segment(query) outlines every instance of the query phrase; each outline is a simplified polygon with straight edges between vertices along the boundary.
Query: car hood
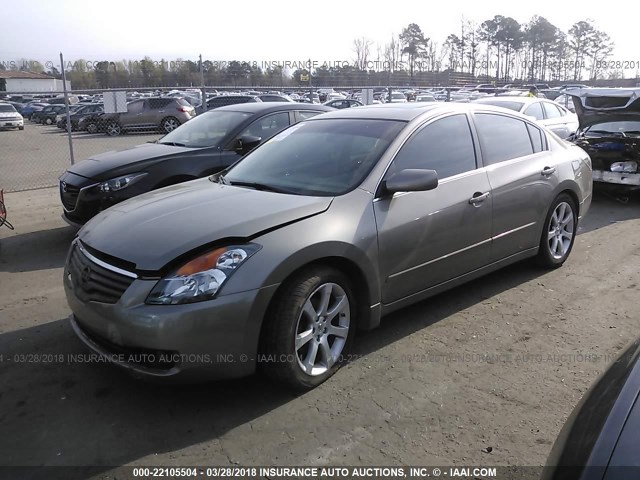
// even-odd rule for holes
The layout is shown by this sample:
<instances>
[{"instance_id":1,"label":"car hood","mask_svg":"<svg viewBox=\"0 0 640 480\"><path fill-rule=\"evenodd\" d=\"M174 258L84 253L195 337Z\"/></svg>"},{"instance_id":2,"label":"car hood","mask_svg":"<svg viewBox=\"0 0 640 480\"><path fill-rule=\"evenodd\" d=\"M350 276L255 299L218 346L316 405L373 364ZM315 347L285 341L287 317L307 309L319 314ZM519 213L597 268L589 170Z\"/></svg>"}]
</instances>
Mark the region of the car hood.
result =
<instances>
[{"instance_id":1,"label":"car hood","mask_svg":"<svg viewBox=\"0 0 640 480\"><path fill-rule=\"evenodd\" d=\"M69 168L68 171L80 176L97 180L105 180L112 177L115 169L120 174L119 169L140 163L145 164L152 163L159 158L166 157L187 152L195 152L197 149L152 143L147 143L123 150L117 151L111 151L96 155L77 163Z\"/></svg>"},{"instance_id":2,"label":"car hood","mask_svg":"<svg viewBox=\"0 0 640 480\"><path fill-rule=\"evenodd\" d=\"M333 197L313 197L282 194L214 183L205 178L163 188L133 198L107 209L89 221L79 232L80 240L95 250L136 265L137 270L157 272L178 257L208 244L226 239L233 241L250 238L262 232L326 211Z\"/></svg>"},{"instance_id":3,"label":"car hood","mask_svg":"<svg viewBox=\"0 0 640 480\"><path fill-rule=\"evenodd\" d=\"M578 116L579 126L581 130L599 123L613 121L640 120L640 88L590 88L577 91L567 91L566 93L574 98L574 102L576 114Z\"/></svg>"}]
</instances>

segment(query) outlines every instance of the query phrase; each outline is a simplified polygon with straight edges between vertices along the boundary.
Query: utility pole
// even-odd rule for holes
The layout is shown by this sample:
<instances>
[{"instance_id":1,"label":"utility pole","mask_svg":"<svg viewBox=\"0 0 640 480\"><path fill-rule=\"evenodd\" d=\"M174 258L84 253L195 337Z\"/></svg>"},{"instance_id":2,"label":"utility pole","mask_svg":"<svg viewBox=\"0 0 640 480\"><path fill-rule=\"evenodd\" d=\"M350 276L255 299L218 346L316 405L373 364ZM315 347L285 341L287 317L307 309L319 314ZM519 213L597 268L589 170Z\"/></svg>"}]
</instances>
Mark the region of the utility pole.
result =
<instances>
[{"instance_id":1,"label":"utility pole","mask_svg":"<svg viewBox=\"0 0 640 480\"><path fill-rule=\"evenodd\" d=\"M205 85L204 76L204 69L202 57L202 54L199 55L200 71L201 89L202 105L203 111L206 112L207 110L207 102Z\"/></svg>"},{"instance_id":2,"label":"utility pole","mask_svg":"<svg viewBox=\"0 0 640 480\"><path fill-rule=\"evenodd\" d=\"M69 106L69 102L67 88L66 83L65 66L62 52L60 52L60 60L63 85L63 90L65 102L67 134L68 138L71 165L75 164L74 163L74 154L72 137L71 128L71 124Z\"/></svg>"}]
</instances>

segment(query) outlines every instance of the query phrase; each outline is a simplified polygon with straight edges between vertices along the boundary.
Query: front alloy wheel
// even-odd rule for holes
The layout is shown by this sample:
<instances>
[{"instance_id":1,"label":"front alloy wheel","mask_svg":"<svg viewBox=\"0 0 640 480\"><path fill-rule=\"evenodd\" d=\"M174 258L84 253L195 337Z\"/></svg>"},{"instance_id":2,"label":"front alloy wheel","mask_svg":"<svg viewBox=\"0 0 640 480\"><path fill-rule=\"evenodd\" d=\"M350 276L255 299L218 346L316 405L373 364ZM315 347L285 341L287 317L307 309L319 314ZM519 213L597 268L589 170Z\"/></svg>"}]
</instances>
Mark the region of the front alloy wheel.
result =
<instances>
[{"instance_id":1,"label":"front alloy wheel","mask_svg":"<svg viewBox=\"0 0 640 480\"><path fill-rule=\"evenodd\" d=\"M340 271L327 267L313 267L298 274L284 284L272 307L263 327L261 342L259 367L276 380L284 383L296 390L305 390L317 386L333 375L343 361L343 355L348 348L355 330L355 322L356 302L347 277Z\"/></svg>"},{"instance_id":2,"label":"front alloy wheel","mask_svg":"<svg viewBox=\"0 0 640 480\"><path fill-rule=\"evenodd\" d=\"M351 319L349 300L344 290L340 285L333 283L326 283L317 288L306 301L298 319L296 330L295 347L298 364L305 373L311 376L321 375L331 369L335 363L339 360L347 340Z\"/></svg>"},{"instance_id":3,"label":"front alloy wheel","mask_svg":"<svg viewBox=\"0 0 640 480\"><path fill-rule=\"evenodd\" d=\"M117 136L121 134L122 130L119 124L115 122L112 122L108 124L106 128L106 132L108 136Z\"/></svg>"}]
</instances>

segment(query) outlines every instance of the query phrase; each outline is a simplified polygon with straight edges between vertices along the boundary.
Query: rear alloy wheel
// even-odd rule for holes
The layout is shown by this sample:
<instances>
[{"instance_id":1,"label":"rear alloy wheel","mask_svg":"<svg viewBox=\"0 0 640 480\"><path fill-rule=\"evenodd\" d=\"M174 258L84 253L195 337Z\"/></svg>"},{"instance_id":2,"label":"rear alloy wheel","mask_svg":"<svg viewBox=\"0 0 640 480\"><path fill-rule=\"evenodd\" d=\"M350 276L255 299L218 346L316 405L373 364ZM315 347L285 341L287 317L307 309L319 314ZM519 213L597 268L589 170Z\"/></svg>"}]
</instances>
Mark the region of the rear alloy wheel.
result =
<instances>
[{"instance_id":1,"label":"rear alloy wheel","mask_svg":"<svg viewBox=\"0 0 640 480\"><path fill-rule=\"evenodd\" d=\"M45 120L46 125L51 125L53 122L51 118L47 117Z\"/></svg>"},{"instance_id":2,"label":"rear alloy wheel","mask_svg":"<svg viewBox=\"0 0 640 480\"><path fill-rule=\"evenodd\" d=\"M168 133L174 130L180 126L180 122L175 118L173 117L169 117L164 119L161 123L161 127L164 132Z\"/></svg>"},{"instance_id":3,"label":"rear alloy wheel","mask_svg":"<svg viewBox=\"0 0 640 480\"><path fill-rule=\"evenodd\" d=\"M110 122L106 127L106 132L108 136L116 136L121 135L122 131L121 127L118 123L114 122Z\"/></svg>"},{"instance_id":4,"label":"rear alloy wheel","mask_svg":"<svg viewBox=\"0 0 640 480\"><path fill-rule=\"evenodd\" d=\"M279 296L264 327L262 347L261 366L269 376L297 390L304 390L312 388L322 383L335 373L343 361L343 354L348 348L355 330L355 299L348 280L345 275L334 269L326 267L317 267L301 273L289 281Z\"/></svg>"},{"instance_id":5,"label":"rear alloy wheel","mask_svg":"<svg viewBox=\"0 0 640 480\"><path fill-rule=\"evenodd\" d=\"M95 123L89 123L86 127L86 131L91 134L93 134L97 133L98 129L97 124Z\"/></svg>"},{"instance_id":6,"label":"rear alloy wheel","mask_svg":"<svg viewBox=\"0 0 640 480\"><path fill-rule=\"evenodd\" d=\"M577 230L577 225L578 215L574 200L568 194L561 194L555 199L550 208L545 221L545 226L539 247L538 260L541 265L548 268L556 268L561 266L567 259L572 249L574 243Z\"/></svg>"}]
</instances>

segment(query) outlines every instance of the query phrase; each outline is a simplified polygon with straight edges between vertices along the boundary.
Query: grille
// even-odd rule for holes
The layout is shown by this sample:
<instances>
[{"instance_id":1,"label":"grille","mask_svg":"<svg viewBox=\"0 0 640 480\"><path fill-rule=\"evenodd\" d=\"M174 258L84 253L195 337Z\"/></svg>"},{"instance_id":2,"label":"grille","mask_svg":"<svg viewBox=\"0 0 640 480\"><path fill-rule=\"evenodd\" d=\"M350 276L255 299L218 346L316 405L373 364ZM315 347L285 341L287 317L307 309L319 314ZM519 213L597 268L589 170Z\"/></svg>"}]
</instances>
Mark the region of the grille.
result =
<instances>
[{"instance_id":1,"label":"grille","mask_svg":"<svg viewBox=\"0 0 640 480\"><path fill-rule=\"evenodd\" d=\"M77 244L74 244L67 269L72 281L74 290L79 299L83 301L91 301L110 304L116 303L135 279L109 270L93 262L83 254Z\"/></svg>"},{"instance_id":2,"label":"grille","mask_svg":"<svg viewBox=\"0 0 640 480\"><path fill-rule=\"evenodd\" d=\"M62 203L66 210L71 211L75 209L79 194L81 188L67 184L69 183L60 182L60 194ZM66 186L66 191L64 190Z\"/></svg>"}]
</instances>

